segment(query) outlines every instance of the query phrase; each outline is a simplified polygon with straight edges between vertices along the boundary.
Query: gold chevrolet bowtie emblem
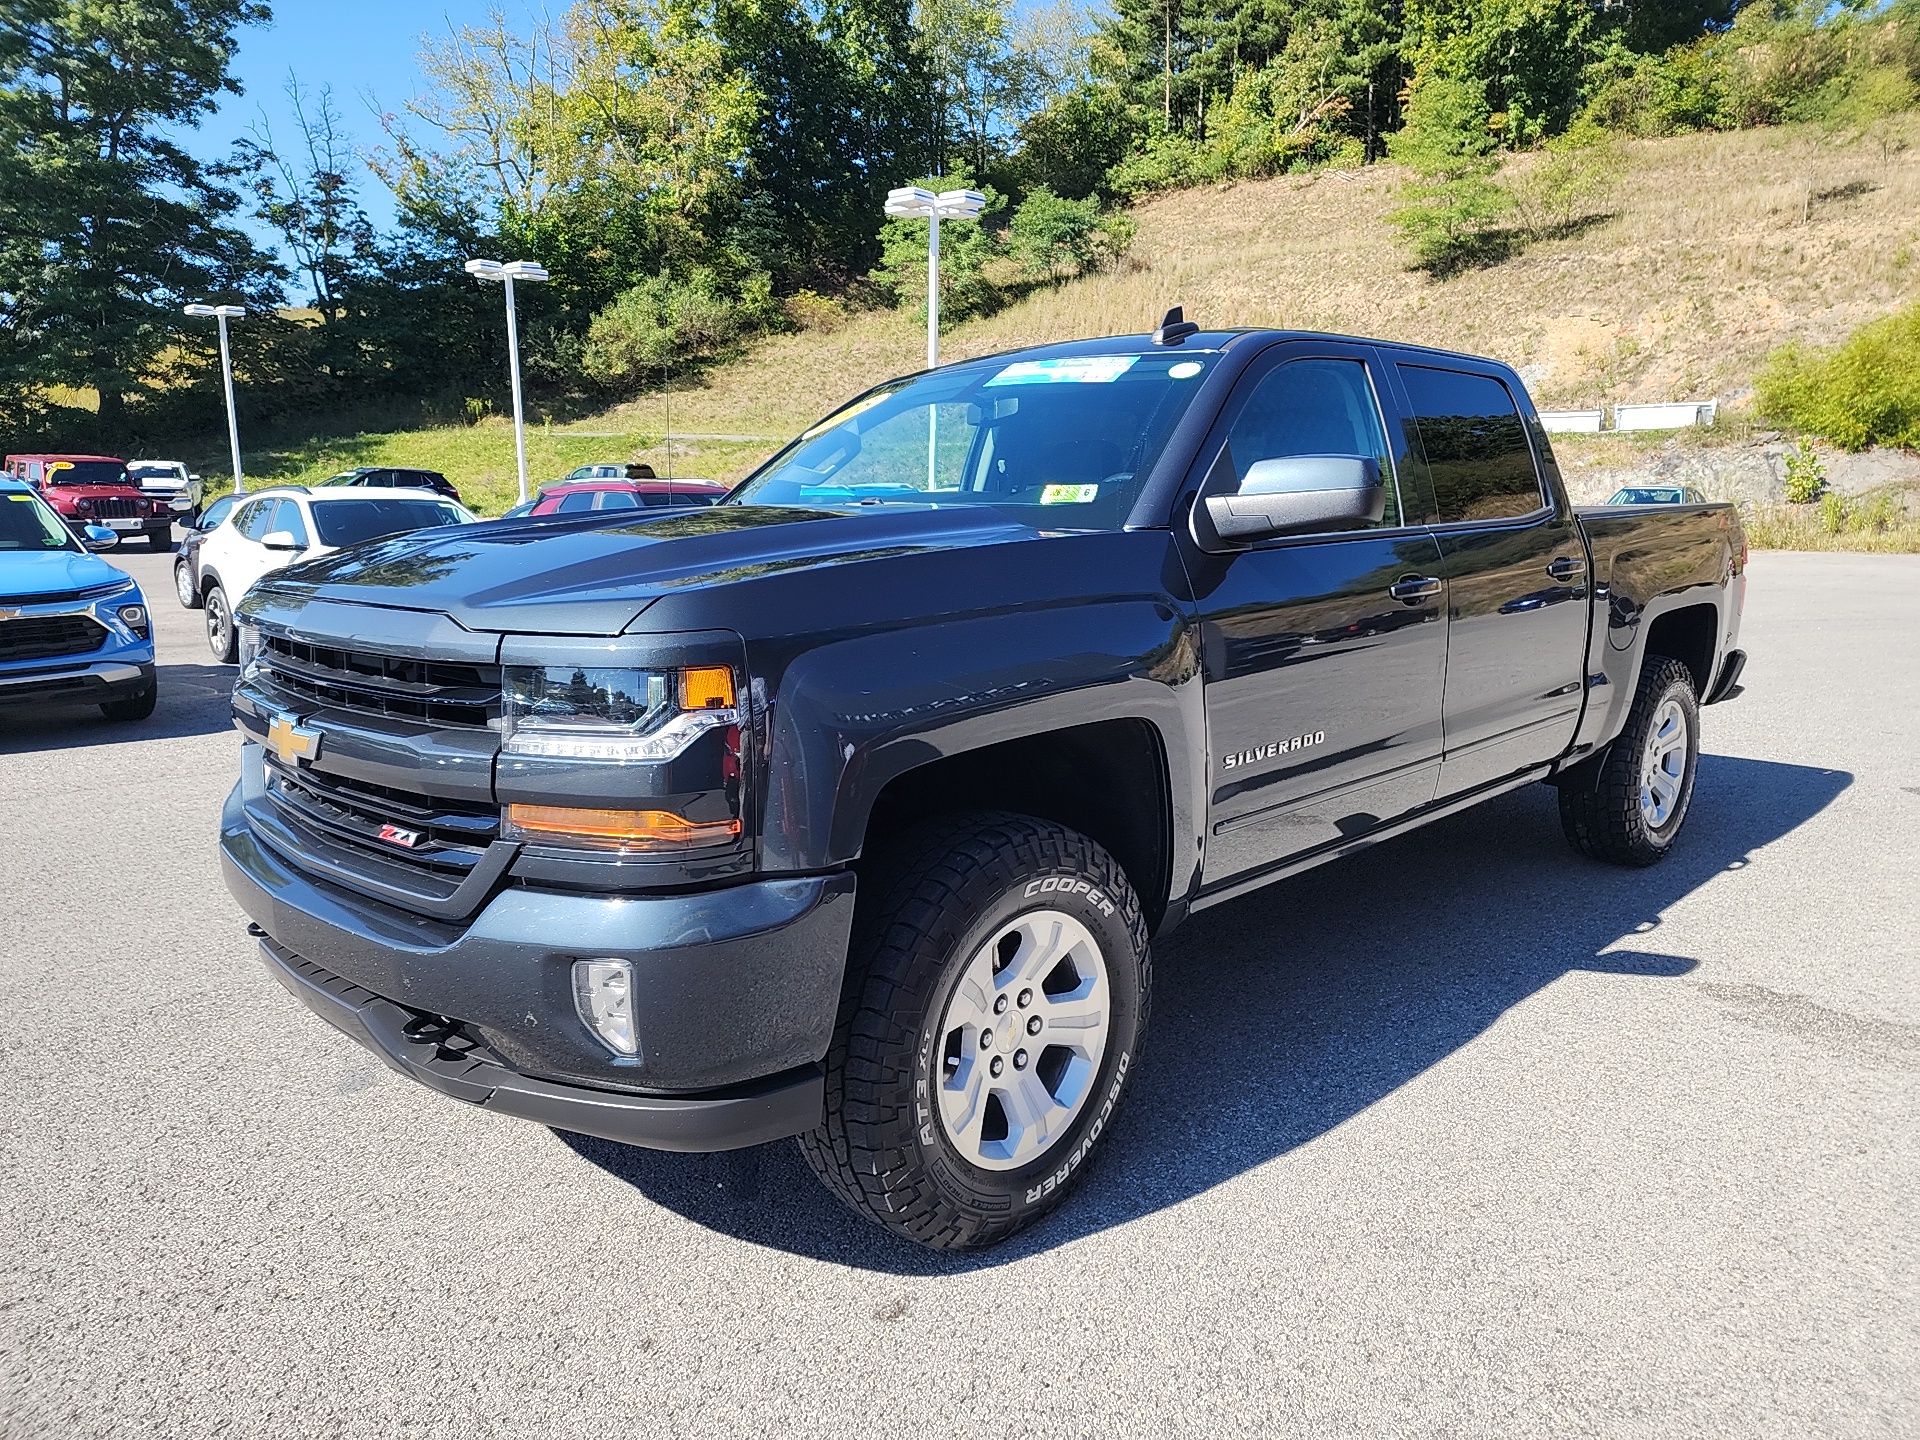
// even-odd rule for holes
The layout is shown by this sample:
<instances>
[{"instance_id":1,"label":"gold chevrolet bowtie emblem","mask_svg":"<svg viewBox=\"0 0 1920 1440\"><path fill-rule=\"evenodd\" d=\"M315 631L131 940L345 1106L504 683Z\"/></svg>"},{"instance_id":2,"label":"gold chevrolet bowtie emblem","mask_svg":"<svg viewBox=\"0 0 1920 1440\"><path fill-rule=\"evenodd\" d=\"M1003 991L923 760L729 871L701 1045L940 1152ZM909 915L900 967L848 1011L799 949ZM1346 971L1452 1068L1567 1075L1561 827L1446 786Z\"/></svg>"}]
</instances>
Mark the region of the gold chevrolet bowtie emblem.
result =
<instances>
[{"instance_id":1,"label":"gold chevrolet bowtie emblem","mask_svg":"<svg viewBox=\"0 0 1920 1440\"><path fill-rule=\"evenodd\" d=\"M276 714L271 721L267 733L266 743L284 763L295 763L301 760L311 762L318 758L323 732L299 725L297 717L286 714Z\"/></svg>"}]
</instances>

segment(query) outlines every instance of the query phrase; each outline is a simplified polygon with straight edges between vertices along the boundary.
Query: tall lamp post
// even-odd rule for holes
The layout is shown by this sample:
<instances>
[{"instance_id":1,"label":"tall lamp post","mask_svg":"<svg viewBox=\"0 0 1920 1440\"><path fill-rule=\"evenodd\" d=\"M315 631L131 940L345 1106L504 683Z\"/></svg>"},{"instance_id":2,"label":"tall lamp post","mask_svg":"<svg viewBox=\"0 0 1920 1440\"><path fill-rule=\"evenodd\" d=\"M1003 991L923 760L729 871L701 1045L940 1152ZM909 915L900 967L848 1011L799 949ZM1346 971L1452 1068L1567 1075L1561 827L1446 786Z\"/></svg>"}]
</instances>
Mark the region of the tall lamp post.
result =
<instances>
[{"instance_id":1,"label":"tall lamp post","mask_svg":"<svg viewBox=\"0 0 1920 1440\"><path fill-rule=\"evenodd\" d=\"M896 187L888 193L884 209L887 216L901 218L925 218L929 223L927 366L930 370L938 366L939 332L939 294L940 220L945 219L977 219L985 203L985 197L977 191L960 189L935 193L920 187ZM930 405L928 409L928 490L937 488L937 407Z\"/></svg>"},{"instance_id":2,"label":"tall lamp post","mask_svg":"<svg viewBox=\"0 0 1920 1440\"><path fill-rule=\"evenodd\" d=\"M919 187L898 187L888 193L884 212L891 217L927 219L929 223L928 302L927 366L932 369L938 365L940 220L945 219L977 219L985 203L984 195L968 188L935 193Z\"/></svg>"},{"instance_id":3,"label":"tall lamp post","mask_svg":"<svg viewBox=\"0 0 1920 1440\"><path fill-rule=\"evenodd\" d=\"M235 408L233 378L226 322L231 318L242 318L246 313L245 308L237 305L212 305L191 302L184 307L184 313L195 318L213 317L217 320L230 444L230 450L235 494L245 494Z\"/></svg>"},{"instance_id":4,"label":"tall lamp post","mask_svg":"<svg viewBox=\"0 0 1920 1440\"><path fill-rule=\"evenodd\" d=\"M514 286L516 281L539 282L549 279L549 273L534 262L523 260L506 263L483 259L472 259L465 263L465 271L483 282L503 283L506 311L519 497L521 504L528 499L528 488L521 384L517 340L517 323Z\"/></svg>"}]
</instances>

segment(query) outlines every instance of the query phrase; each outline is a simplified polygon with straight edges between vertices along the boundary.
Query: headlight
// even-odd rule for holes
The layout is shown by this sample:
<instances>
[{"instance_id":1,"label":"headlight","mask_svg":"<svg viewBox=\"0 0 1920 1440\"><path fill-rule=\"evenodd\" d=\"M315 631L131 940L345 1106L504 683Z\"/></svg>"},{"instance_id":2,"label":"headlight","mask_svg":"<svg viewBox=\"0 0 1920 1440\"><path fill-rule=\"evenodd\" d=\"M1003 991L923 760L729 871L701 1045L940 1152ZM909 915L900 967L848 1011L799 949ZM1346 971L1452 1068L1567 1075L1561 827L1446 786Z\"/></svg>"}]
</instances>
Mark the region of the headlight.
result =
<instances>
[{"instance_id":1,"label":"headlight","mask_svg":"<svg viewBox=\"0 0 1920 1440\"><path fill-rule=\"evenodd\" d=\"M261 633L257 625L247 623L243 620L237 625L237 658L243 680L254 678L262 643Z\"/></svg>"},{"instance_id":2,"label":"headlight","mask_svg":"<svg viewBox=\"0 0 1920 1440\"><path fill-rule=\"evenodd\" d=\"M510 666L503 671L503 752L516 755L636 763L658 763L675 758L706 731L739 724L733 672L725 666L697 667L671 671L588 668Z\"/></svg>"}]
</instances>

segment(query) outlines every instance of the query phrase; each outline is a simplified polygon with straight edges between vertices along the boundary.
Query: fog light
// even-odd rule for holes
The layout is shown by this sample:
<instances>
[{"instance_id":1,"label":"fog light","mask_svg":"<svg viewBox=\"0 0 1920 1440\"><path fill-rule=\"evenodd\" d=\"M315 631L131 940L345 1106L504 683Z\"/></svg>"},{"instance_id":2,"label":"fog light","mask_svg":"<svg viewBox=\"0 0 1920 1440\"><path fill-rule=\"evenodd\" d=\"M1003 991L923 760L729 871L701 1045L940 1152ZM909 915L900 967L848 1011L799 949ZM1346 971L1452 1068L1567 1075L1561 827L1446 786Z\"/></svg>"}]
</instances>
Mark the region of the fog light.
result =
<instances>
[{"instance_id":1,"label":"fog light","mask_svg":"<svg viewBox=\"0 0 1920 1440\"><path fill-rule=\"evenodd\" d=\"M573 983L576 1009L584 1024L616 1055L630 1057L637 1055L638 1047L633 1020L632 999L632 968L629 960L608 958L577 961L573 967Z\"/></svg>"},{"instance_id":2,"label":"fog light","mask_svg":"<svg viewBox=\"0 0 1920 1440\"><path fill-rule=\"evenodd\" d=\"M121 607L118 612L121 620L133 633L144 639L148 633L148 615L144 606L136 604Z\"/></svg>"}]
</instances>

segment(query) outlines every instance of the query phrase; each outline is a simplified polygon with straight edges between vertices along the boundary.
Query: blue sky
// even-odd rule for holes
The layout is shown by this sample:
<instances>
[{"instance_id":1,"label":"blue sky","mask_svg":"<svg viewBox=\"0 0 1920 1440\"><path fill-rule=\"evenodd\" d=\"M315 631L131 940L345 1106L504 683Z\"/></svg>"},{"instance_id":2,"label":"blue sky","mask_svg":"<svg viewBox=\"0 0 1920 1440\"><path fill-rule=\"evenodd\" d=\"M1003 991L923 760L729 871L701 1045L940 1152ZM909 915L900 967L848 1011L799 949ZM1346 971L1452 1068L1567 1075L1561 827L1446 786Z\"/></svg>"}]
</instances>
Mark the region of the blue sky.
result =
<instances>
[{"instance_id":1,"label":"blue sky","mask_svg":"<svg viewBox=\"0 0 1920 1440\"><path fill-rule=\"evenodd\" d=\"M373 105L395 112L422 87L415 60L423 34L446 34L449 25L484 23L491 5L480 0L278 0L271 23L242 30L233 70L245 94L226 97L218 113L181 137L188 150L205 159L220 159L265 116L278 143L291 143L297 132L284 91L291 72L309 92L331 84L342 117L358 148L370 148L381 135ZM394 218L390 195L371 174L362 172L361 197L375 223L384 226ZM510 21L526 27L539 7L513 0L501 4Z\"/></svg>"}]
</instances>

